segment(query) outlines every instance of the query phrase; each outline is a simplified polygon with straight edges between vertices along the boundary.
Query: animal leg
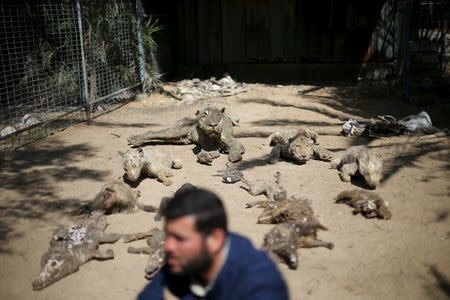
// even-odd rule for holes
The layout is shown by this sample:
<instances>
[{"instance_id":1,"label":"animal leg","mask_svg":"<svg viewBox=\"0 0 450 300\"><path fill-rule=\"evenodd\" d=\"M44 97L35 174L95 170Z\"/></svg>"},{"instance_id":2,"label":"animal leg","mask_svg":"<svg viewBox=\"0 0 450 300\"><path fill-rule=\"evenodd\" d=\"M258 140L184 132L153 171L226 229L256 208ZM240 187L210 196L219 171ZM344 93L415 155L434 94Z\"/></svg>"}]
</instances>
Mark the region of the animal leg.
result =
<instances>
[{"instance_id":1,"label":"animal leg","mask_svg":"<svg viewBox=\"0 0 450 300\"><path fill-rule=\"evenodd\" d=\"M168 202L171 199L168 197L163 197L160 203L159 207L157 211L157 213L154 218L155 221L160 221L162 216L162 213L165 208L166 207Z\"/></svg>"},{"instance_id":2,"label":"animal leg","mask_svg":"<svg viewBox=\"0 0 450 300\"><path fill-rule=\"evenodd\" d=\"M251 208L258 205L262 205L264 203L268 201L266 200L258 200L260 201L248 202L244 205L246 205L246 208Z\"/></svg>"},{"instance_id":3,"label":"animal leg","mask_svg":"<svg viewBox=\"0 0 450 300\"><path fill-rule=\"evenodd\" d=\"M156 172L155 171L155 175L164 185L168 186L172 185L173 181L169 178L173 176L173 174L172 173L166 170L160 170Z\"/></svg>"},{"instance_id":4,"label":"animal leg","mask_svg":"<svg viewBox=\"0 0 450 300\"><path fill-rule=\"evenodd\" d=\"M206 151L202 149L197 155L197 161L202 164L211 164L213 160L219 157L220 157L220 155L219 151L216 150L212 151Z\"/></svg>"},{"instance_id":5,"label":"animal leg","mask_svg":"<svg viewBox=\"0 0 450 300\"><path fill-rule=\"evenodd\" d=\"M128 143L134 146L138 146L154 140L160 140L170 142L179 142L186 143L186 139L189 131L193 124L195 124L195 118L184 118L179 120L174 124L168 128L156 131L149 131L145 133L138 135L131 135L128 139Z\"/></svg>"},{"instance_id":6,"label":"animal leg","mask_svg":"<svg viewBox=\"0 0 450 300\"><path fill-rule=\"evenodd\" d=\"M329 150L322 148L318 146L314 146L313 148L314 154L318 159L325 161L330 161L332 160L334 155L333 152L329 151Z\"/></svg>"},{"instance_id":7,"label":"animal leg","mask_svg":"<svg viewBox=\"0 0 450 300\"><path fill-rule=\"evenodd\" d=\"M266 186L263 184L258 185L252 184L251 184L246 180L245 179L242 181L244 185L241 185L241 187L253 196L256 196L267 193L266 192Z\"/></svg>"},{"instance_id":8,"label":"animal leg","mask_svg":"<svg viewBox=\"0 0 450 300\"><path fill-rule=\"evenodd\" d=\"M159 229L157 228L153 228L145 232L130 234L123 235L123 237L122 239L124 243L127 243L141 239L153 236L159 232Z\"/></svg>"},{"instance_id":9,"label":"animal leg","mask_svg":"<svg viewBox=\"0 0 450 300\"><path fill-rule=\"evenodd\" d=\"M279 220L280 217L287 212L287 208L285 207L280 207L282 208L277 208L268 210L263 212L258 216L258 220L257 223L260 224L273 224L280 223Z\"/></svg>"},{"instance_id":10,"label":"animal leg","mask_svg":"<svg viewBox=\"0 0 450 300\"><path fill-rule=\"evenodd\" d=\"M346 182L350 182L351 178L351 177L355 175L358 169L358 167L357 163L349 163L351 164L346 164L342 166L340 170L341 170L340 177L342 181Z\"/></svg>"},{"instance_id":11,"label":"animal leg","mask_svg":"<svg viewBox=\"0 0 450 300\"><path fill-rule=\"evenodd\" d=\"M334 244L329 242L327 242L313 238L304 238L300 240L299 244L299 248L306 248L323 247L327 248L331 250L334 248Z\"/></svg>"},{"instance_id":12,"label":"animal leg","mask_svg":"<svg viewBox=\"0 0 450 300\"><path fill-rule=\"evenodd\" d=\"M163 265L164 263L164 252L162 248L159 248L151 254L150 255L149 260L146 267L145 268L145 273L146 273L145 277L150 280L151 279L152 279Z\"/></svg>"},{"instance_id":13,"label":"animal leg","mask_svg":"<svg viewBox=\"0 0 450 300\"><path fill-rule=\"evenodd\" d=\"M229 147L229 151L228 160L233 163L236 162L240 161L242 160L242 156L245 152L245 148L244 147L239 141L235 140L234 140L227 146Z\"/></svg>"},{"instance_id":14,"label":"animal leg","mask_svg":"<svg viewBox=\"0 0 450 300\"><path fill-rule=\"evenodd\" d=\"M158 210L158 208L152 205L147 205L140 202L137 202L136 205L138 208L144 211L149 212L157 212Z\"/></svg>"},{"instance_id":15,"label":"animal leg","mask_svg":"<svg viewBox=\"0 0 450 300\"><path fill-rule=\"evenodd\" d=\"M155 250L149 247L138 247L140 248L132 247L128 247L127 251L129 252L127 253L138 254L145 254L149 255L153 254Z\"/></svg>"},{"instance_id":16,"label":"animal leg","mask_svg":"<svg viewBox=\"0 0 450 300\"><path fill-rule=\"evenodd\" d=\"M98 260L102 260L113 259L114 257L114 253L112 249L110 249L102 250L98 249L96 254L95 254L94 258Z\"/></svg>"},{"instance_id":17,"label":"animal leg","mask_svg":"<svg viewBox=\"0 0 450 300\"><path fill-rule=\"evenodd\" d=\"M269 163L274 164L278 162L279 162L282 150L282 146L280 145L275 145L277 146L273 147L270 154Z\"/></svg>"},{"instance_id":18,"label":"animal leg","mask_svg":"<svg viewBox=\"0 0 450 300\"><path fill-rule=\"evenodd\" d=\"M114 233L110 233L98 232L97 234L96 232L96 237L99 243L114 243L118 241L123 235L122 234Z\"/></svg>"}]
</instances>

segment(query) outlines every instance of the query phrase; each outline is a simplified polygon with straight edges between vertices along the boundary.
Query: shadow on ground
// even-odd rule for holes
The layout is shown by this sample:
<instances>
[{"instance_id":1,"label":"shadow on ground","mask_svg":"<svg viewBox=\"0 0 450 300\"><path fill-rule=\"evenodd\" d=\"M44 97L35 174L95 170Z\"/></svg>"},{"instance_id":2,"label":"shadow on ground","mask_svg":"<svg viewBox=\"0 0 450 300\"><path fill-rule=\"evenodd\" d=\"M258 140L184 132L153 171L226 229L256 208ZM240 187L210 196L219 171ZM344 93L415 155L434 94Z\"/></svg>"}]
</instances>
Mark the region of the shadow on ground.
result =
<instances>
[{"instance_id":1,"label":"shadow on ground","mask_svg":"<svg viewBox=\"0 0 450 300\"><path fill-rule=\"evenodd\" d=\"M450 298L450 280L440 271L436 265L432 265L431 267L430 265L428 272L432 277L434 280L434 284L430 286L426 286L425 288L427 289L429 294L433 296L434 299L438 299L443 297L438 297L443 293L446 297Z\"/></svg>"},{"instance_id":2,"label":"shadow on ground","mask_svg":"<svg viewBox=\"0 0 450 300\"><path fill-rule=\"evenodd\" d=\"M383 176L382 182L387 182L389 179L403 168L412 167L420 167L419 164L420 160L425 156L433 160L439 161L442 166L440 167L442 171L450 171L450 154L448 151L448 137L444 137L443 140L432 140L428 141L414 140L407 142L404 141L400 142L384 143L380 145L373 146L369 143L368 145L370 149L382 148L381 151L387 155L384 155ZM425 182L429 181L441 175L433 174L428 174L421 179L421 180ZM392 153L396 155L390 157L388 155Z\"/></svg>"},{"instance_id":3,"label":"shadow on ground","mask_svg":"<svg viewBox=\"0 0 450 300\"><path fill-rule=\"evenodd\" d=\"M59 199L57 192L58 182L85 179L96 181L102 181L108 173L93 169L74 166L75 163L95 155L95 149L85 144L67 145L59 141L52 140L34 145L8 153L4 153L0 160L0 177L2 178L0 208L0 253L9 253L8 242L12 239L20 237L21 233L15 231L14 225L18 220L29 219L46 220L48 214L56 212L69 212L79 207L81 199Z\"/></svg>"}]
</instances>

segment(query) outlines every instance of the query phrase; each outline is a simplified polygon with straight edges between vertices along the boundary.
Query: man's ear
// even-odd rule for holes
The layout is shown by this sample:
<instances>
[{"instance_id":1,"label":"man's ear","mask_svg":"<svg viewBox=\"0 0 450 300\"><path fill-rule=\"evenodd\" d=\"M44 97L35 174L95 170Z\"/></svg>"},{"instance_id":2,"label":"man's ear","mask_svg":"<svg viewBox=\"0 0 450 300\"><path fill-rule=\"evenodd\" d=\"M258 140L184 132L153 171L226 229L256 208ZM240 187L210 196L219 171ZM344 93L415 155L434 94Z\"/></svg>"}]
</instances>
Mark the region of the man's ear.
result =
<instances>
[{"instance_id":1,"label":"man's ear","mask_svg":"<svg viewBox=\"0 0 450 300\"><path fill-rule=\"evenodd\" d=\"M217 228L216 228L207 236L206 243L207 247L210 252L215 254L220 252L222 249L225 243L226 235L223 229Z\"/></svg>"}]
</instances>

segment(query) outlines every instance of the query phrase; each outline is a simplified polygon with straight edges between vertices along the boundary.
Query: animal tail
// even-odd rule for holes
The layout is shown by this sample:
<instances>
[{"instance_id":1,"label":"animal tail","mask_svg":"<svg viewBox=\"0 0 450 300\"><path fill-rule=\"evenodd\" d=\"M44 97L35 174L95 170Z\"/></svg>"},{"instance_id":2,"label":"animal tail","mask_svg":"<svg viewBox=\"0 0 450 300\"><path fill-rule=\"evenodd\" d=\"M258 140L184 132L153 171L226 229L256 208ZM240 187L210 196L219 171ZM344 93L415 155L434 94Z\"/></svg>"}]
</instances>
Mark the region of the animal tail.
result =
<instances>
[{"instance_id":1,"label":"animal tail","mask_svg":"<svg viewBox=\"0 0 450 300\"><path fill-rule=\"evenodd\" d=\"M90 206L86 204L70 212L70 215L74 216L87 215L91 214L92 211Z\"/></svg>"},{"instance_id":2,"label":"animal tail","mask_svg":"<svg viewBox=\"0 0 450 300\"><path fill-rule=\"evenodd\" d=\"M296 227L297 227L298 231L297 234L301 236L305 236L315 232L318 229L327 230L329 229L317 221L313 221L315 222L305 223L298 223Z\"/></svg>"},{"instance_id":3,"label":"animal tail","mask_svg":"<svg viewBox=\"0 0 450 300\"><path fill-rule=\"evenodd\" d=\"M158 208L152 205L147 205L140 202L139 203L138 201L137 206L144 211L149 212L157 212L158 210Z\"/></svg>"}]
</instances>

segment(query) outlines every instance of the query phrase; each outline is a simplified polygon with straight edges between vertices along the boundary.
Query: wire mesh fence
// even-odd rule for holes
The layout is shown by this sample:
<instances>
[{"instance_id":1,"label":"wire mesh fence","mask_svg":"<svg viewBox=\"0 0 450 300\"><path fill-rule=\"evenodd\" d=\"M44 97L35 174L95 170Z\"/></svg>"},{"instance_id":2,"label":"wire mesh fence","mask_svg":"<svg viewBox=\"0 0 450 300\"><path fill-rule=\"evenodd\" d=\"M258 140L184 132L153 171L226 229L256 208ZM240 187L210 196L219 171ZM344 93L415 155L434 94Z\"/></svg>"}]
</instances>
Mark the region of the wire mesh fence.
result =
<instances>
[{"instance_id":1,"label":"wire mesh fence","mask_svg":"<svg viewBox=\"0 0 450 300\"><path fill-rule=\"evenodd\" d=\"M409 102L416 103L422 105L430 105L440 101L448 101L448 94L450 90L450 0L410 0L410 14L408 48L409 52L408 63L409 64L405 88L405 93Z\"/></svg>"},{"instance_id":2,"label":"wire mesh fence","mask_svg":"<svg viewBox=\"0 0 450 300\"><path fill-rule=\"evenodd\" d=\"M1 58L0 89L0 151L11 150L46 136L51 133L110 110L134 96L134 90L139 84L137 66L136 17L134 1L117 0L97 1L64 0L60 1L31 1L0 3L0 54Z\"/></svg>"},{"instance_id":3,"label":"wire mesh fence","mask_svg":"<svg viewBox=\"0 0 450 300\"><path fill-rule=\"evenodd\" d=\"M443 57L449 52L448 45L449 34L450 8L448 0L417 0L412 2L411 28L411 40L410 45L411 59L412 63L423 64L432 64L438 67L434 76L441 76L442 66L444 64Z\"/></svg>"}]
</instances>

